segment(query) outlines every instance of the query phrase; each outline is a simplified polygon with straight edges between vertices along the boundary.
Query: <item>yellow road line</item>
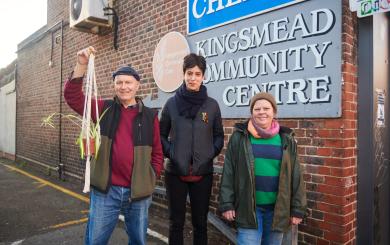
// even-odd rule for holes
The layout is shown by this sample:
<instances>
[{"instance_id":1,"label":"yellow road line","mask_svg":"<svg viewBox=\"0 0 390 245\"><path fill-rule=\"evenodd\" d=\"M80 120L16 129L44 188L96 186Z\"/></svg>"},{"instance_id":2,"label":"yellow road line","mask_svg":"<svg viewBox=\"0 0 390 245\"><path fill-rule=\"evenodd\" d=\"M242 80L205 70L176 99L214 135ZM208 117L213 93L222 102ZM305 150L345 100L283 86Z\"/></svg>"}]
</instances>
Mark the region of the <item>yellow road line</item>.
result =
<instances>
[{"instance_id":1,"label":"yellow road line","mask_svg":"<svg viewBox=\"0 0 390 245\"><path fill-rule=\"evenodd\" d=\"M38 188L38 189L43 187L48 185L46 183L42 183L36 187Z\"/></svg>"},{"instance_id":2,"label":"yellow road line","mask_svg":"<svg viewBox=\"0 0 390 245\"><path fill-rule=\"evenodd\" d=\"M47 228L45 228L45 230L48 229L52 229L61 228L72 225L83 223L87 221L88 220L87 216L86 218L84 218L77 220L70 221L55 225L51 226Z\"/></svg>"},{"instance_id":3,"label":"yellow road line","mask_svg":"<svg viewBox=\"0 0 390 245\"><path fill-rule=\"evenodd\" d=\"M74 192L70 190L64 188L58 185L54 184L50 182L35 176L29 173L15 167L1 163L0 164L8 168L13 171L16 171L37 181L43 184L45 184L64 193L76 198L84 202L89 203L89 198Z\"/></svg>"}]
</instances>

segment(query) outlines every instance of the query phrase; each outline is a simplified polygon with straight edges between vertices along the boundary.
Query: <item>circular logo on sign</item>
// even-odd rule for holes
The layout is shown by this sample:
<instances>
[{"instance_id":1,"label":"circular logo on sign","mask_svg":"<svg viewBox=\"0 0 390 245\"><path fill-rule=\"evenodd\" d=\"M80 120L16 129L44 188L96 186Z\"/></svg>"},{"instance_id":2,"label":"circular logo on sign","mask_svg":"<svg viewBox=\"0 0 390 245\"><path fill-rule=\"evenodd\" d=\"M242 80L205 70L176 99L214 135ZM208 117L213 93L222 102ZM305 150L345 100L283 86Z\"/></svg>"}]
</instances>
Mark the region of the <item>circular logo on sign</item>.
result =
<instances>
[{"instance_id":1,"label":"circular logo on sign","mask_svg":"<svg viewBox=\"0 0 390 245\"><path fill-rule=\"evenodd\" d=\"M182 84L183 80L183 70L182 72L183 59L186 55L190 53L189 46L184 36L178 32L168 32L159 42L155 50L153 60L153 76L155 81L157 85L162 91L167 92L173 92Z\"/></svg>"}]
</instances>

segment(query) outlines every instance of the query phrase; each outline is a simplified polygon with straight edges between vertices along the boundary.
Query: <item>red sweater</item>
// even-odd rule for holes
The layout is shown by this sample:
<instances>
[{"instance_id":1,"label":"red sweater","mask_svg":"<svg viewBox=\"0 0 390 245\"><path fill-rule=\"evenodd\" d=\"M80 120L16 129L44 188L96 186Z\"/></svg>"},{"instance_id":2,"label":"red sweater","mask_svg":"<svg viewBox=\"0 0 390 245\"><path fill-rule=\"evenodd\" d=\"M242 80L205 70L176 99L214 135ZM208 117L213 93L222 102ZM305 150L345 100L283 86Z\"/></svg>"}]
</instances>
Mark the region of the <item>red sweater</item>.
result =
<instances>
[{"instance_id":1,"label":"red sweater","mask_svg":"<svg viewBox=\"0 0 390 245\"><path fill-rule=\"evenodd\" d=\"M111 166L112 171L111 174L111 181L112 185L126 187L130 187L133 163L134 150L133 137L132 123L138 111L137 107L124 108L122 105L120 119L112 145ZM82 78L74 78L74 79L66 81L64 91L64 96L67 103L71 108L79 114L83 116L85 97L82 90ZM163 156L160 138L159 123L157 116L156 116L154 121L153 136L153 141L151 163L157 176L159 176L163 165ZM98 99L98 105L99 115L101 114L105 100ZM93 99L92 104L92 119L96 122L95 113L95 102Z\"/></svg>"}]
</instances>

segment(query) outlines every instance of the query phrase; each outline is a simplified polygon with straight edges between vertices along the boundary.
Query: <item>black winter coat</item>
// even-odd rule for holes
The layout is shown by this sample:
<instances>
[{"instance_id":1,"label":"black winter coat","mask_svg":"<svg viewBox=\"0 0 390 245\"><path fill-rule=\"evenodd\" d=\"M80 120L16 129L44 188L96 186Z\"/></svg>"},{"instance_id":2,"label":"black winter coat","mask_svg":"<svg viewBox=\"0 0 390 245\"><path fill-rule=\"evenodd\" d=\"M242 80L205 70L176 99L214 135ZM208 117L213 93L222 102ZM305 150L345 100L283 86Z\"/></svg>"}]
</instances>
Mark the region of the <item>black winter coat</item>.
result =
<instances>
[{"instance_id":1,"label":"black winter coat","mask_svg":"<svg viewBox=\"0 0 390 245\"><path fill-rule=\"evenodd\" d=\"M164 169L169 173L182 176L189 176L190 164L192 164L192 175L204 175L213 173L213 160L220 152L223 146L224 140L224 135L220 109L218 103L213 99L208 97L202 105L194 119L187 118L180 116L177 107L175 97L171 97L166 103L161 114L160 125L160 132L164 156L170 159Z\"/></svg>"}]
</instances>

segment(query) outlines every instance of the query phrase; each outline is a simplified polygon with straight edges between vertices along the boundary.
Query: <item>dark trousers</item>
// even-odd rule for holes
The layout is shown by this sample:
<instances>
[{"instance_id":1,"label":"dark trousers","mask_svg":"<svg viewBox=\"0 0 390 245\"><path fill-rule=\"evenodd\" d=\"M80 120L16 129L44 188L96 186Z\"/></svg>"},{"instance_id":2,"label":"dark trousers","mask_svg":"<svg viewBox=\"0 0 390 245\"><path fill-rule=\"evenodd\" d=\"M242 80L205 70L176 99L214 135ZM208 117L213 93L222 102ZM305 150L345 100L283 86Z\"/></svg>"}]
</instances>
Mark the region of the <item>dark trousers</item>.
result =
<instances>
[{"instance_id":1,"label":"dark trousers","mask_svg":"<svg viewBox=\"0 0 390 245\"><path fill-rule=\"evenodd\" d=\"M205 175L199 182L183 182L178 176L165 173L165 179L167 194L170 224L169 231L169 245L183 245L183 229L185 221L186 205L187 194L189 194L191 207L191 213L193 229L193 245L207 245L207 216L209 208L209 203L211 192L213 174Z\"/></svg>"}]
</instances>

